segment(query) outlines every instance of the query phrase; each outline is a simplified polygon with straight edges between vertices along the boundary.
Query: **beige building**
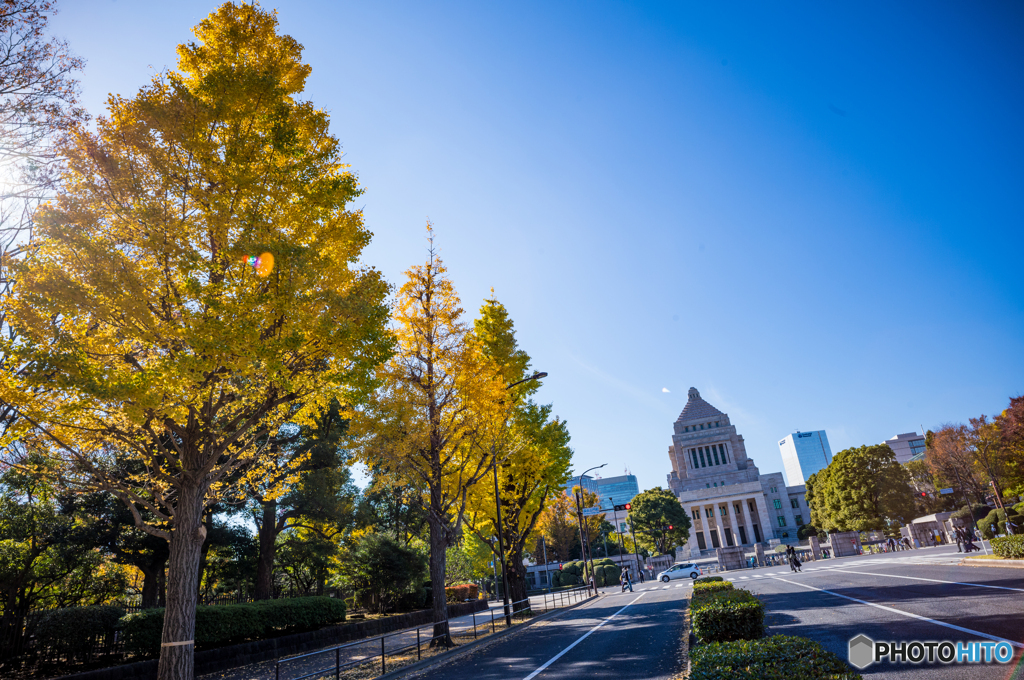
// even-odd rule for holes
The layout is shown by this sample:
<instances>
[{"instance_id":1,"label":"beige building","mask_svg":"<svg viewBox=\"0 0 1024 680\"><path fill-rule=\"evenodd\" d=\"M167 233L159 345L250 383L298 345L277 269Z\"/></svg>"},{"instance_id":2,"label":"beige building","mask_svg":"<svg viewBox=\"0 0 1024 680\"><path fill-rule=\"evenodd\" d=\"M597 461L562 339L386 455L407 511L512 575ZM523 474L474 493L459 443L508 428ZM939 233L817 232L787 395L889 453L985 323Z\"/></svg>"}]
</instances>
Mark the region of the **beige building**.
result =
<instances>
[{"instance_id":1,"label":"beige building","mask_svg":"<svg viewBox=\"0 0 1024 680\"><path fill-rule=\"evenodd\" d=\"M772 539L788 542L797 542L797 528L810 520L802 485L787 487L781 472L763 475L747 456L743 438L732 424L728 416L701 398L697 388L690 388L687 403L674 425L669 455L673 470L668 476L668 484L690 516L692 522L691 537L682 555L697 556L700 552L717 548L768 542Z\"/></svg>"}]
</instances>

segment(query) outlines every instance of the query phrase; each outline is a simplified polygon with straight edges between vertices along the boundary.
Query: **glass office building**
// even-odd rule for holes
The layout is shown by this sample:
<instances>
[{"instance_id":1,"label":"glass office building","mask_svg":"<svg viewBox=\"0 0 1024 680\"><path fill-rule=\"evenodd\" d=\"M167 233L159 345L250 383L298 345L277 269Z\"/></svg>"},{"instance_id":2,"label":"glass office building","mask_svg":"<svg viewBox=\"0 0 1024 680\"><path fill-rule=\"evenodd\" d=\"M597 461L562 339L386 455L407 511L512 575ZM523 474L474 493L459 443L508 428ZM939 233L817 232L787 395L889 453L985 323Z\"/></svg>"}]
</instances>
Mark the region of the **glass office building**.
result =
<instances>
[{"instance_id":1,"label":"glass office building","mask_svg":"<svg viewBox=\"0 0 1024 680\"><path fill-rule=\"evenodd\" d=\"M588 475L584 475L582 478L582 487L586 490L595 493L595 494L599 492L598 482L599 481ZM570 496L574 487L579 486L580 479L578 475L574 475L565 485L565 493Z\"/></svg>"},{"instance_id":2,"label":"glass office building","mask_svg":"<svg viewBox=\"0 0 1024 680\"><path fill-rule=\"evenodd\" d=\"M596 479L598 487L597 491L601 501L601 510L612 511L614 506L629 503L639 494L638 482L635 476L628 474L620 476Z\"/></svg>"},{"instance_id":3,"label":"glass office building","mask_svg":"<svg viewBox=\"0 0 1024 680\"><path fill-rule=\"evenodd\" d=\"M600 502L600 510L611 512L614 506L629 503L639 492L637 478L633 475L628 474L620 476L605 478L596 478L585 475L583 479L583 488L598 495ZM565 486L566 493L571 494L573 488L578 486L579 477L573 477Z\"/></svg>"},{"instance_id":4,"label":"glass office building","mask_svg":"<svg viewBox=\"0 0 1024 680\"><path fill-rule=\"evenodd\" d=\"M809 476L828 466L832 460L832 455L825 431L802 432L798 431L779 441L779 445L788 486L795 486L804 485Z\"/></svg>"}]
</instances>

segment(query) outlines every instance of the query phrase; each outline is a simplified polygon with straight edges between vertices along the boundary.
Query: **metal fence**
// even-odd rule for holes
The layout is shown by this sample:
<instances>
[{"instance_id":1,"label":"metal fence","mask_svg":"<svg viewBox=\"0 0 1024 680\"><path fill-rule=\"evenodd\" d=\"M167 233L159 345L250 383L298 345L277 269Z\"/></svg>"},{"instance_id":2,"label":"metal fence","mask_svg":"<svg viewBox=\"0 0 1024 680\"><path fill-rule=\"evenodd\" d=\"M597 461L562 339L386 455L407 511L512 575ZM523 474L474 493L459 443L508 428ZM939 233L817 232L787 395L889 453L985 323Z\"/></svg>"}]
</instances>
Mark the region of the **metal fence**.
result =
<instances>
[{"instance_id":1,"label":"metal fence","mask_svg":"<svg viewBox=\"0 0 1024 680\"><path fill-rule=\"evenodd\" d=\"M535 615L535 608L541 613L571 605L591 597L588 587L582 587L542 595L539 608L527 598L500 608L470 615L471 621L454 630L446 620L443 633L427 637L423 634L424 628L433 631L435 624L428 625L353 642L308 653L279 659L275 664L275 680L304 680L308 678L333 678L339 680L343 671L362 666L380 671L377 677L397 668L422 659L424 651L435 652L441 647L443 653L451 649L449 642L452 637L477 637L498 632L496 628L515 625ZM399 656L407 656L407 659L397 660ZM415 660L411 655L415 648ZM508 614L509 622L503 621ZM388 640L392 640L390 649Z\"/></svg>"}]
</instances>

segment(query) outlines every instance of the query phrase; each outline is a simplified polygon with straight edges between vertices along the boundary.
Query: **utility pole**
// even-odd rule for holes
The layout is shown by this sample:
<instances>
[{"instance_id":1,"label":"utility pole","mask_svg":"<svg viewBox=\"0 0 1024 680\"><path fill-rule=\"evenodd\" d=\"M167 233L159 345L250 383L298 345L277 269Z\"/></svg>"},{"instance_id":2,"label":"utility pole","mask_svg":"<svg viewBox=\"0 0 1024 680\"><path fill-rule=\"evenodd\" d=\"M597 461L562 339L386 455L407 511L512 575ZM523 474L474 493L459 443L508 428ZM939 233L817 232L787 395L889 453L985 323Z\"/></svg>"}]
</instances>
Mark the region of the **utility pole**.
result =
<instances>
[{"instance_id":1,"label":"utility pole","mask_svg":"<svg viewBox=\"0 0 1024 680\"><path fill-rule=\"evenodd\" d=\"M552 585L551 583L548 566L548 560L546 550L546 544L545 537L542 535L541 537L543 552L545 568L545 579L547 584L550 590Z\"/></svg>"}]
</instances>

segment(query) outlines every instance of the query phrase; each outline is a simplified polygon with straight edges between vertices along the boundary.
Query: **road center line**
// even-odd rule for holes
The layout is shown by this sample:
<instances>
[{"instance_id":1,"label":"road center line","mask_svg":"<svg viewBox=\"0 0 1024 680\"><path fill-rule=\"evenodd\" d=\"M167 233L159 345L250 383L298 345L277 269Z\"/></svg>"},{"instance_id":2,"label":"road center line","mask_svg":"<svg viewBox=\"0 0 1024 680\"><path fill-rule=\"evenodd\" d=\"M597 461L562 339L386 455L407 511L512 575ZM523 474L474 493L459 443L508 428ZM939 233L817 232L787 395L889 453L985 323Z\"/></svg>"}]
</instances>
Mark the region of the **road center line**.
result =
<instances>
[{"instance_id":1,"label":"road center line","mask_svg":"<svg viewBox=\"0 0 1024 680\"><path fill-rule=\"evenodd\" d=\"M531 680L564 655L601 627L619 615L627 608L643 597L645 593L641 593L639 596L616 612L591 629L575 641L538 668L523 679L525 680Z\"/></svg>"},{"instance_id":2,"label":"road center line","mask_svg":"<svg viewBox=\"0 0 1024 680\"><path fill-rule=\"evenodd\" d=\"M899 578L948 584L966 585L977 587L1006 590L1020 592L1024 592L1024 589L989 585L966 582L957 582L942 580L893 574L884 574L848 571L844 569L838 571L846 573Z\"/></svg>"},{"instance_id":3,"label":"road center line","mask_svg":"<svg viewBox=\"0 0 1024 680\"><path fill-rule=\"evenodd\" d=\"M998 642L1005 642L1015 647L1024 649L1024 643L1006 639L948 623L886 606L862 600L805 584L775 577L776 580L814 590L893 613L903 616L920 620Z\"/></svg>"}]
</instances>

